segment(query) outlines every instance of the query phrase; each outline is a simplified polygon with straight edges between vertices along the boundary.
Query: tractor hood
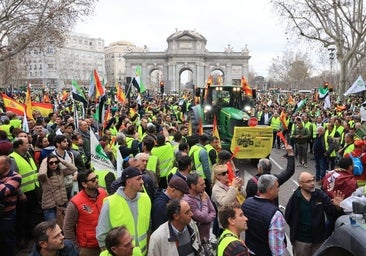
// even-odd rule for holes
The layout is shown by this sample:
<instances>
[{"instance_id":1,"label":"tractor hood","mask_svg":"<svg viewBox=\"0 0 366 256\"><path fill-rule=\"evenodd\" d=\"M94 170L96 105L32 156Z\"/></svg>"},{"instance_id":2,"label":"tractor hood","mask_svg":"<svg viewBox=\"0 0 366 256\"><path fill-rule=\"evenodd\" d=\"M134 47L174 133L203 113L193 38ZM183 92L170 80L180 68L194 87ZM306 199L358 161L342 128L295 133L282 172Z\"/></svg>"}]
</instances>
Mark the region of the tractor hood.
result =
<instances>
[{"instance_id":1,"label":"tractor hood","mask_svg":"<svg viewBox=\"0 0 366 256\"><path fill-rule=\"evenodd\" d=\"M222 113L228 116L231 116L233 119L238 120L249 120L250 116L245 112L235 108L231 107L224 107L226 108L222 108L221 111Z\"/></svg>"}]
</instances>

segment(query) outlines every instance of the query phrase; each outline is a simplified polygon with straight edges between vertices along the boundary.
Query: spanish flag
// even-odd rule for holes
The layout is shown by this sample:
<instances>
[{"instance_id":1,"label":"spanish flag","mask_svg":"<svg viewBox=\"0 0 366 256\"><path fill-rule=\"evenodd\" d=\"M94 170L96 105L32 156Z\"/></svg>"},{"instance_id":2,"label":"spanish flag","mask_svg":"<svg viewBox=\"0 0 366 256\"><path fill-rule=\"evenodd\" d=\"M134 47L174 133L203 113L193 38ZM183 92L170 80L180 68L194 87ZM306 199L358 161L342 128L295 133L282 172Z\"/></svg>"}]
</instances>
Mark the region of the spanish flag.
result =
<instances>
[{"instance_id":1,"label":"spanish flag","mask_svg":"<svg viewBox=\"0 0 366 256\"><path fill-rule=\"evenodd\" d=\"M47 117L49 114L53 112L53 105L50 103L44 103L36 102L32 102L31 105L32 105L32 109L40 112L43 117Z\"/></svg>"},{"instance_id":2,"label":"spanish flag","mask_svg":"<svg viewBox=\"0 0 366 256\"><path fill-rule=\"evenodd\" d=\"M21 116L24 114L25 110L25 109L24 105L18 102L12 98L8 96L7 95L2 93L1 95L3 99L5 109L7 110L5 111L10 111L16 114L17 115Z\"/></svg>"},{"instance_id":3,"label":"spanish flag","mask_svg":"<svg viewBox=\"0 0 366 256\"><path fill-rule=\"evenodd\" d=\"M104 95L105 95L105 90L101 81L98 74L96 69L94 69L93 72L94 80L95 84L96 92L95 98L98 99Z\"/></svg>"},{"instance_id":4,"label":"spanish flag","mask_svg":"<svg viewBox=\"0 0 366 256\"><path fill-rule=\"evenodd\" d=\"M287 121L286 123L287 116L284 110L283 109L280 115L280 120L282 125L285 131L286 129L287 131L288 126L287 128Z\"/></svg>"},{"instance_id":5,"label":"spanish flag","mask_svg":"<svg viewBox=\"0 0 366 256\"><path fill-rule=\"evenodd\" d=\"M243 75L241 78L241 82L242 88L245 94L245 95L250 96L252 96L252 90L249 85L245 77Z\"/></svg>"},{"instance_id":6,"label":"spanish flag","mask_svg":"<svg viewBox=\"0 0 366 256\"><path fill-rule=\"evenodd\" d=\"M217 123L217 119L215 114L214 116L213 125L213 135L218 138L219 142L219 146L220 150L222 148L221 145L221 140L219 134Z\"/></svg>"},{"instance_id":7,"label":"spanish flag","mask_svg":"<svg viewBox=\"0 0 366 256\"><path fill-rule=\"evenodd\" d=\"M116 94L117 100L123 104L125 103L126 99L126 97L122 89L119 85L120 84L116 83Z\"/></svg>"}]
</instances>

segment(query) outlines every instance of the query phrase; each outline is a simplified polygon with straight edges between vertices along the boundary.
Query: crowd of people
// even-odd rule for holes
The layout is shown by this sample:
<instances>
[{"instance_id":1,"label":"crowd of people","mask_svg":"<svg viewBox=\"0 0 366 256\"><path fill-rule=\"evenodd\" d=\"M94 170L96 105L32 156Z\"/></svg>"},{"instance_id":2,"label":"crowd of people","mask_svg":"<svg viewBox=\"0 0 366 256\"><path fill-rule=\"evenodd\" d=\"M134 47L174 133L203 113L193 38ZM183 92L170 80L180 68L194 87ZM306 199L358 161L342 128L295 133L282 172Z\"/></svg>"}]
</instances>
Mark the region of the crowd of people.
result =
<instances>
[{"instance_id":1,"label":"crowd of people","mask_svg":"<svg viewBox=\"0 0 366 256\"><path fill-rule=\"evenodd\" d=\"M232 153L220 147L219 138L212 135L200 134L190 126L188 111L193 99L189 93L181 97L171 96L151 98L139 104L134 101L127 105L112 101L108 102L111 112L110 117L101 124L93 117L97 110L93 104L88 108L84 117L75 116L76 105L58 102L58 109L43 118L36 110L27 123L28 131L24 131L23 117L6 110L1 115L0 140L0 247L5 255L14 255L34 240L34 245L30 255L152 255L220 255L286 255L286 244L291 242L296 256L311 255L331 233L336 218L344 213L339 206L341 201L366 182L366 172L354 176L352 157L359 157L366 166L366 144L357 134L366 118L362 98L352 97L346 102L333 104L330 109L322 110L322 103L308 97L306 105L300 109L288 101L287 95L274 96L269 94L258 95L256 101L258 124L271 126L273 130L273 148L284 148L287 166L280 174L271 175L271 161L266 158L258 160L258 173L245 183L239 175L235 175L236 168ZM303 171L298 178L299 186L290 198L284 213L278 206L278 195L280 186L293 176L297 167L308 168L309 154L315 162L316 170ZM96 169L93 164L91 133L95 134L105 154L116 169L122 159L123 173L117 178L115 171ZM290 228L290 241L286 241L285 234L286 222ZM300 95L293 100L300 101L306 96Z\"/></svg>"}]
</instances>

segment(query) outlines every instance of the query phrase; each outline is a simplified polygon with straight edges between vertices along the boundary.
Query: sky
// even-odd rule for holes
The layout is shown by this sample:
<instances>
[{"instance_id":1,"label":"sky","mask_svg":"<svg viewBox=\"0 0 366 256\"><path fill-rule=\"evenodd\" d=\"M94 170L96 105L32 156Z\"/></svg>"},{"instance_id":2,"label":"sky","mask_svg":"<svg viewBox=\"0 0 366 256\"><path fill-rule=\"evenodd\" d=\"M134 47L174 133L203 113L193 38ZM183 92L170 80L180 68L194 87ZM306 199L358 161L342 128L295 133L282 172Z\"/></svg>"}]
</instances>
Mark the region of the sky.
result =
<instances>
[{"instance_id":1,"label":"sky","mask_svg":"<svg viewBox=\"0 0 366 256\"><path fill-rule=\"evenodd\" d=\"M86 34L93 37L104 39L106 46L116 41L128 41L140 47L147 46L151 52L158 51L165 51L167 47L166 39L177 30L194 30L204 36L207 40L206 48L209 52L222 51L230 44L235 51L240 51L247 46L251 58L249 62L250 70L261 76L267 77L269 67L274 57L281 56L289 47L286 39L285 24L281 23L274 13L270 4L270 0L191 0L180 1L168 0L135 0L131 1L119 0L99 0L96 6L94 15L86 18L82 21L78 22L74 30L76 32Z\"/></svg>"}]
</instances>

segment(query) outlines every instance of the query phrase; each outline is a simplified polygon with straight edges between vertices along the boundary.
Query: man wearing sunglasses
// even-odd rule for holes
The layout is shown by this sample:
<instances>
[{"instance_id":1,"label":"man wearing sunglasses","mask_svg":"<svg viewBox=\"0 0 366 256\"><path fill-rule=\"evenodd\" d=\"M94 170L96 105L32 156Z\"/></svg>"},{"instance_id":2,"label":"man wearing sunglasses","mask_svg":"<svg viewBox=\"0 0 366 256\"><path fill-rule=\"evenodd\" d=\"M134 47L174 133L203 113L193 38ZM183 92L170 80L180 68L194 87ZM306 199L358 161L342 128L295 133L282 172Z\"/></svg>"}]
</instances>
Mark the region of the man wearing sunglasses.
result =
<instances>
[{"instance_id":1,"label":"man wearing sunglasses","mask_svg":"<svg viewBox=\"0 0 366 256\"><path fill-rule=\"evenodd\" d=\"M104 199L107 195L106 191L102 188L98 188L98 176L91 170L89 169L84 171L80 171L77 178L80 190L71 200L71 203L68 204L65 217L63 230L64 230L65 239L72 240L80 252L80 256L98 256L100 253L99 245L96 239L96 228L100 212Z\"/></svg>"}]
</instances>

